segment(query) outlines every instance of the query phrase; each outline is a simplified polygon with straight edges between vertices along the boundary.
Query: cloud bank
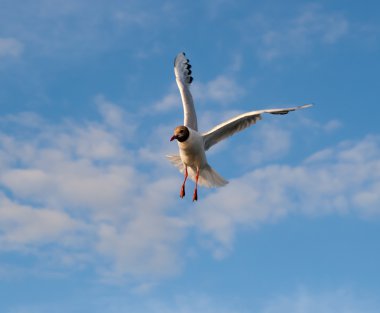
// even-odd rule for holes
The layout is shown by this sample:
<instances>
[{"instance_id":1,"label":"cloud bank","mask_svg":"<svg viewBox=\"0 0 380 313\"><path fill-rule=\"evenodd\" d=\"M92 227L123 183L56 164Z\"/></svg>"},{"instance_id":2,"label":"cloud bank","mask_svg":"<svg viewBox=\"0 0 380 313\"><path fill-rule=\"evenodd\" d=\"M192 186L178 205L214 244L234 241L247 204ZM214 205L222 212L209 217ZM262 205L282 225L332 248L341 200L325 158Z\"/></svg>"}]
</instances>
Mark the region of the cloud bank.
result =
<instances>
[{"instance_id":1,"label":"cloud bank","mask_svg":"<svg viewBox=\"0 0 380 313\"><path fill-rule=\"evenodd\" d=\"M359 140L341 142L334 146L315 152L298 165L283 165L271 163L231 179L227 187L211 191L204 191L204 197L196 204L178 198L180 175L163 160L166 148L153 141L137 143L134 135L146 126L136 123L126 127L122 120L131 118L129 113L100 95L95 99L100 115L100 120L77 122L66 120L54 125L35 114L27 113L3 117L0 135L0 224L2 231L0 235L1 250L38 254L38 250L50 251L57 266L81 266L94 268L103 280L116 281L121 278L138 279L156 279L178 273L186 260L186 236L195 231L204 239L211 240L210 250L216 258L223 257L233 246L235 235L240 226L252 227L279 220L290 214L300 214L312 217L329 214L354 214L364 218L378 218L380 211L380 135L369 135ZM293 130L285 133L287 140L281 151L286 153L294 135ZM279 131L276 125L268 125L261 130L274 135ZM165 126L157 125L150 129L164 136ZM264 150L260 153L270 156L279 151Z\"/></svg>"}]
</instances>

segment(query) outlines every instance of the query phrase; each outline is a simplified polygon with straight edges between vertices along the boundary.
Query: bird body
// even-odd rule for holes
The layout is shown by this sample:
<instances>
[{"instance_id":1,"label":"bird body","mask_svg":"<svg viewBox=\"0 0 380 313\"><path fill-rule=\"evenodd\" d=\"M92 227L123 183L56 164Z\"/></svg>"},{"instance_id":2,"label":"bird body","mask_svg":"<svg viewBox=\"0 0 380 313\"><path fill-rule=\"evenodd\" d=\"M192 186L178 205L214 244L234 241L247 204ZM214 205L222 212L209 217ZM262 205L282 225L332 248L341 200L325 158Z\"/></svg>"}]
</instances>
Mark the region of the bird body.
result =
<instances>
[{"instance_id":1,"label":"bird body","mask_svg":"<svg viewBox=\"0 0 380 313\"><path fill-rule=\"evenodd\" d=\"M178 142L179 151L181 159L185 165L195 168L199 167L201 169L205 167L207 163L206 155L204 148L204 141L202 135L196 131L189 128L189 136L187 140L183 142Z\"/></svg>"},{"instance_id":2,"label":"bird body","mask_svg":"<svg viewBox=\"0 0 380 313\"><path fill-rule=\"evenodd\" d=\"M199 170L198 184L208 187L217 187L226 185L228 182L224 179L208 164L204 146L204 136L200 133L188 127L189 135L185 141L180 142L177 138L179 150L179 155L168 155L167 157L171 162L174 165L183 173L185 173L185 167L188 167L188 174L195 182L197 170ZM176 139L175 134L172 139L172 140Z\"/></svg>"},{"instance_id":3,"label":"bird body","mask_svg":"<svg viewBox=\"0 0 380 313\"><path fill-rule=\"evenodd\" d=\"M208 187L217 187L226 185L228 182L223 178L208 164L206 156L206 151L221 140L225 139L242 130L254 124L261 119L263 113L284 115L291 111L306 108L311 106L311 104L288 108L270 109L248 112L237 116L226 121L216 126L209 131L204 133L198 132L198 127L196 114L192 96L189 87L193 79L191 75L191 66L184 53L179 53L174 61L174 69L176 80L181 96L184 112L184 125L176 127L170 141L177 140L179 149L179 155L171 155L167 156L171 163L177 167L184 175L184 180L180 192L181 199L185 196L185 186L188 176L195 181L195 187L193 197L193 201L198 200L197 189L198 184Z\"/></svg>"}]
</instances>

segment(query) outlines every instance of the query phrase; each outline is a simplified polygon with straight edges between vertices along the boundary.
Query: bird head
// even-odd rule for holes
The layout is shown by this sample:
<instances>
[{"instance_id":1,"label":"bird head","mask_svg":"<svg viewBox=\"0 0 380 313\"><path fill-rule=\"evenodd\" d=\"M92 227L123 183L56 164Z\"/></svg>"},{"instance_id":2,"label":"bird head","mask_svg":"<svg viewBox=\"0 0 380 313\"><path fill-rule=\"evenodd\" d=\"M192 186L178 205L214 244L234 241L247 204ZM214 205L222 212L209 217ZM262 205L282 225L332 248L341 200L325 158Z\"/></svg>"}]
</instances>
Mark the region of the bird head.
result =
<instances>
[{"instance_id":1,"label":"bird head","mask_svg":"<svg viewBox=\"0 0 380 313\"><path fill-rule=\"evenodd\" d=\"M179 141L179 142L183 142L187 140L190 134L190 133L189 129L185 126L178 126L174 129L174 133L170 140L171 141L173 141L175 139Z\"/></svg>"}]
</instances>

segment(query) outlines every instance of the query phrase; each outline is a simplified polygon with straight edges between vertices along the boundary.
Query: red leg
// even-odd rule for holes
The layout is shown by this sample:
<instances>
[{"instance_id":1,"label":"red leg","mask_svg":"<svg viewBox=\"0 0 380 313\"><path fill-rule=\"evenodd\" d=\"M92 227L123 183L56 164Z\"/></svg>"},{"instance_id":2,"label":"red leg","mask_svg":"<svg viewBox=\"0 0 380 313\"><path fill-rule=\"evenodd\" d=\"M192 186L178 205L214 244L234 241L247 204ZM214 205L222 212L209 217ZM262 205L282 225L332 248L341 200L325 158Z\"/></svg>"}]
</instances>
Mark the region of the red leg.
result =
<instances>
[{"instance_id":1,"label":"red leg","mask_svg":"<svg viewBox=\"0 0 380 313\"><path fill-rule=\"evenodd\" d=\"M197 168L196 179L195 183L195 187L193 197L193 201L197 201L198 200L197 189L198 184L199 172L199 168Z\"/></svg>"},{"instance_id":2,"label":"red leg","mask_svg":"<svg viewBox=\"0 0 380 313\"><path fill-rule=\"evenodd\" d=\"M186 164L185 167L185 174L184 179L180 192L180 196L182 199L185 195L185 184L188 176L188 172Z\"/></svg>"}]
</instances>

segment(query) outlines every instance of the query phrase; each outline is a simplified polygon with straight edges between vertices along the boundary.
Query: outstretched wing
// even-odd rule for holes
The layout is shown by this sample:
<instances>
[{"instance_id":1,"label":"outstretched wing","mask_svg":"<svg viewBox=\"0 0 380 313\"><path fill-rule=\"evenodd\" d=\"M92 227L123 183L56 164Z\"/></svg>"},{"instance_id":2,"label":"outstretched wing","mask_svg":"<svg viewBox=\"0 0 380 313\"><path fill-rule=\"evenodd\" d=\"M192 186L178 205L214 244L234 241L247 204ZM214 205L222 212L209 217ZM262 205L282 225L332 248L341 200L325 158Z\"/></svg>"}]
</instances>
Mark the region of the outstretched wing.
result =
<instances>
[{"instance_id":1,"label":"outstretched wing","mask_svg":"<svg viewBox=\"0 0 380 313\"><path fill-rule=\"evenodd\" d=\"M185 57L185 53L181 52L176 57L174 61L174 70L177 84L180 92L183 105L184 115L184 125L194 130L198 130L196 113L192 96L189 87L193 79L191 75L191 65L189 64L189 60Z\"/></svg>"},{"instance_id":2,"label":"outstretched wing","mask_svg":"<svg viewBox=\"0 0 380 313\"><path fill-rule=\"evenodd\" d=\"M313 105L307 103L306 105L295 107L290 108L274 109L263 110L248 112L237 116L225 122L218 125L209 131L202 134L204 141L204 147L206 151L212 146L224 139L256 123L257 121L262 119L261 114L266 113L283 115L288 113L288 112L309 107Z\"/></svg>"}]
</instances>

